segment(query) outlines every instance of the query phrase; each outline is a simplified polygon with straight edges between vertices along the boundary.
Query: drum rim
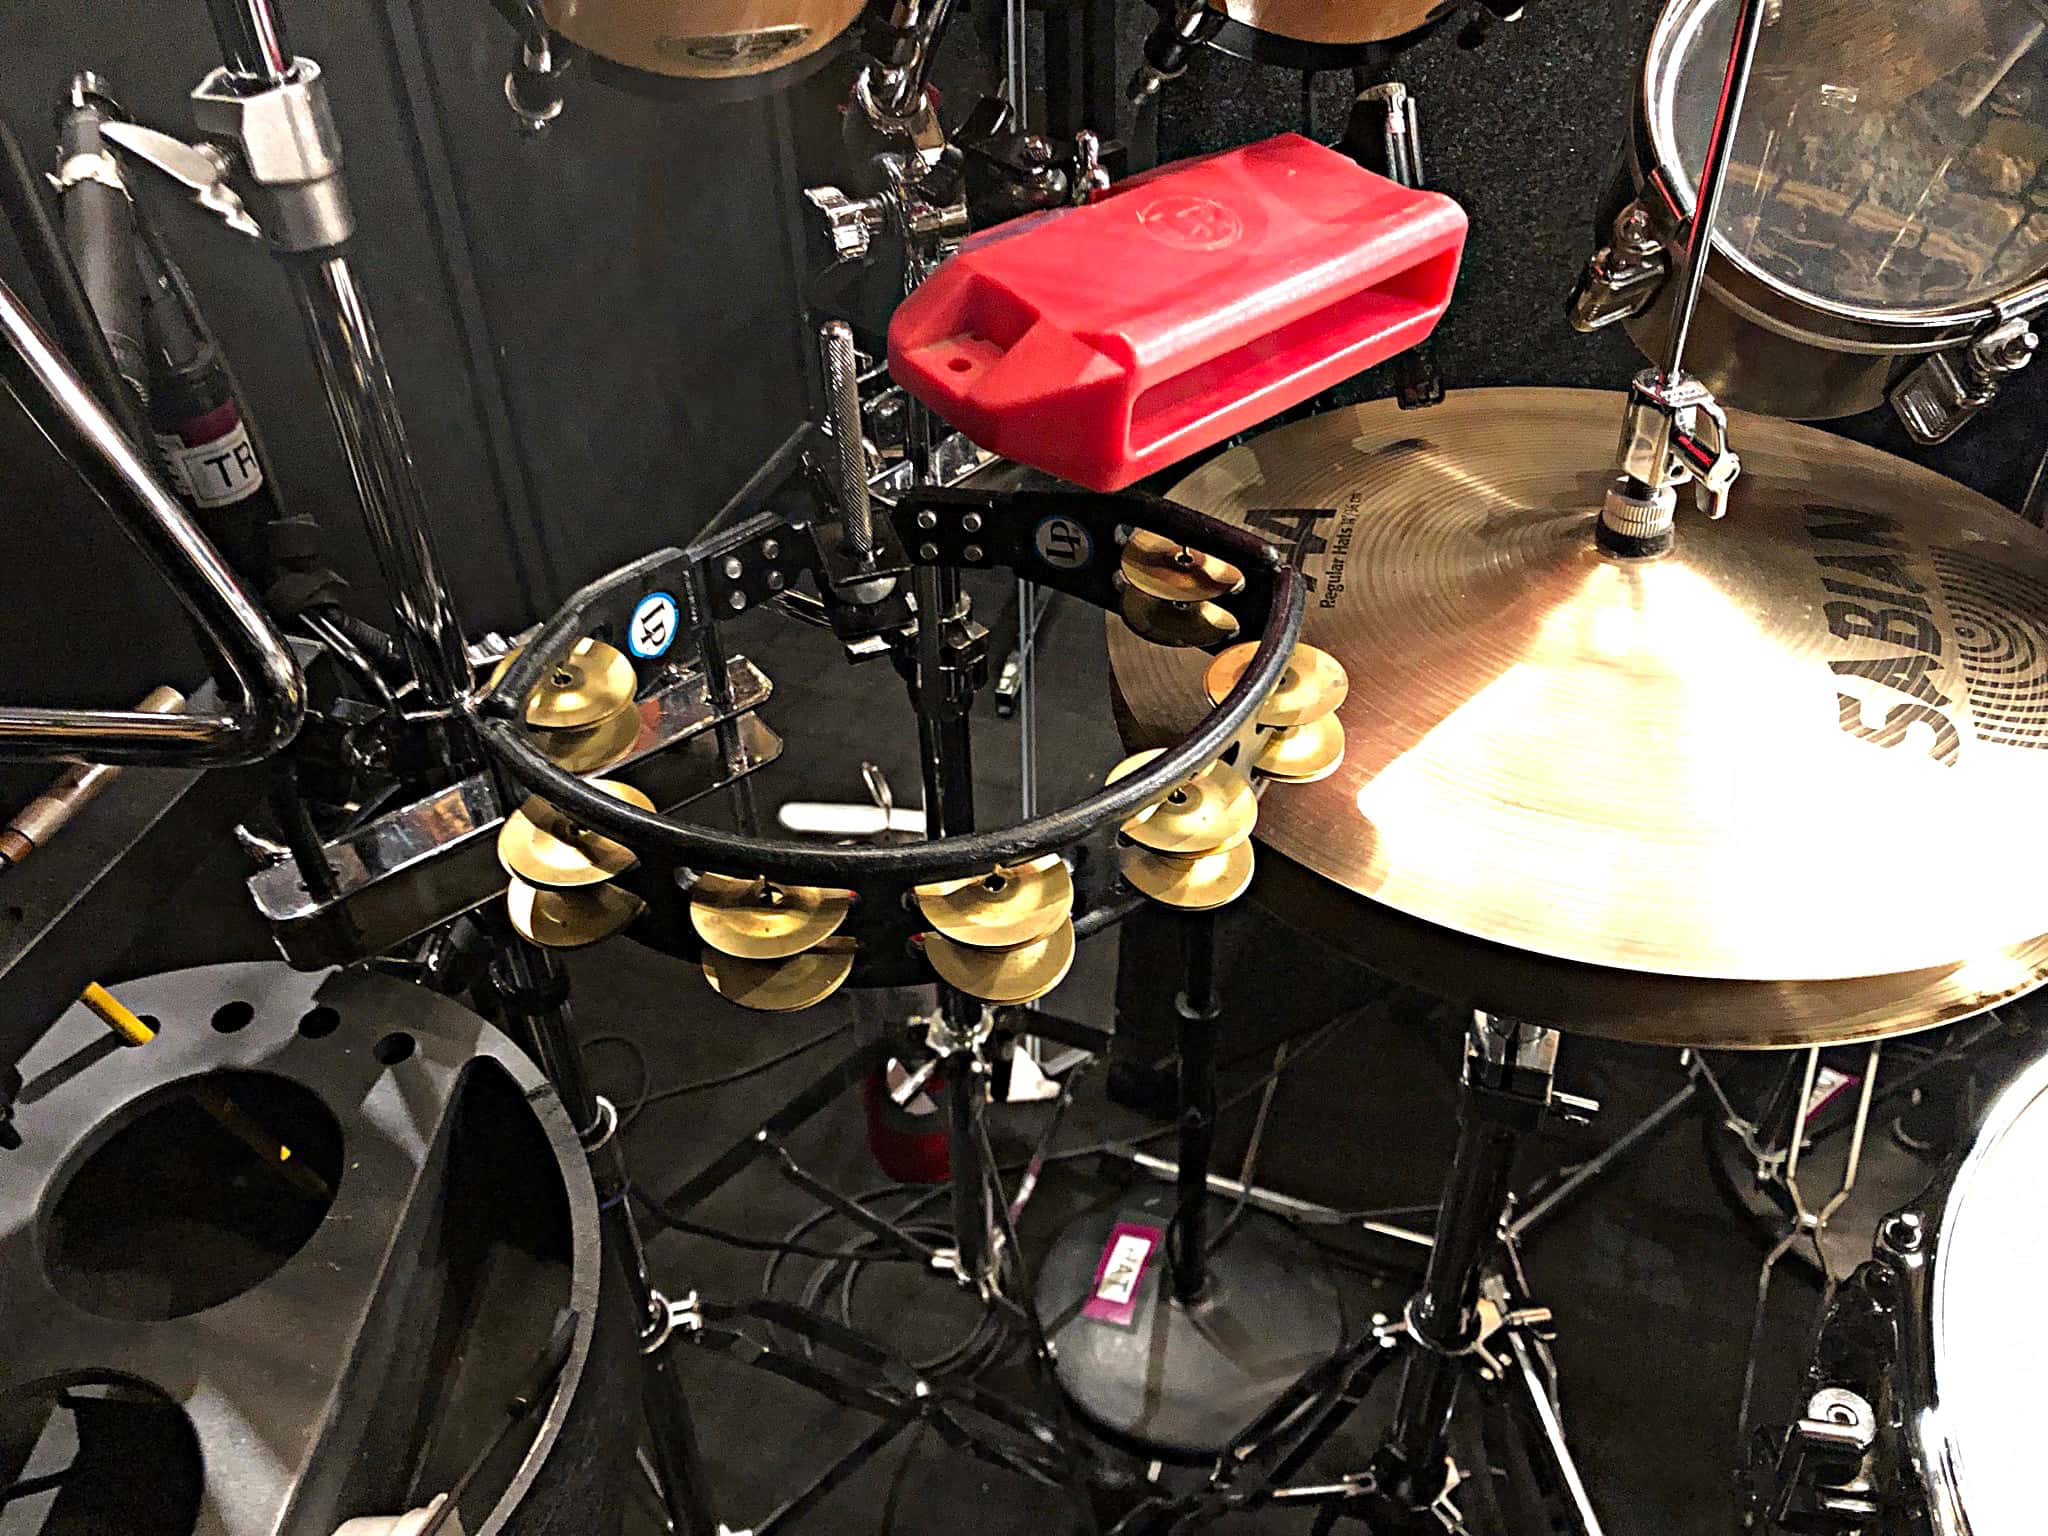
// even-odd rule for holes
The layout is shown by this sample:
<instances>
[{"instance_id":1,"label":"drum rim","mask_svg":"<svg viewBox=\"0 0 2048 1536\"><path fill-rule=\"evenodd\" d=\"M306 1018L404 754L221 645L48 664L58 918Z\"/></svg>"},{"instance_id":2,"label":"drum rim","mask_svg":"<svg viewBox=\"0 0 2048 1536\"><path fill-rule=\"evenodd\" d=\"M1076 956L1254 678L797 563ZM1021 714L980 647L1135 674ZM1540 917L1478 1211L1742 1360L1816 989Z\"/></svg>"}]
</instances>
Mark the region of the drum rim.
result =
<instances>
[{"instance_id":1,"label":"drum rim","mask_svg":"<svg viewBox=\"0 0 2048 1536\"><path fill-rule=\"evenodd\" d=\"M1793 338L1842 350L1923 352L1994 317L2017 295L2048 279L2048 256L2029 275L2000 287L1993 297L1913 308L1878 309L1816 294L1772 276L1742 256L1717 232L1712 251L1719 274L1710 269L1709 280L1724 300L1735 304L1753 319ZM1639 190L1652 181L1670 206L1662 210L1680 222L1690 217L1694 196L1693 179L1679 156L1668 108L1669 92L1660 100L1659 87L1676 78L1680 36L1703 20L1707 10L1727 0L1668 0L1651 34L1639 79L1634 118L1636 177ZM1862 334L1816 331L1768 311L1755 294L1738 297L1713 278L1734 276L1742 286L1760 291L1762 297L1848 327L1860 328Z\"/></svg>"},{"instance_id":2,"label":"drum rim","mask_svg":"<svg viewBox=\"0 0 2048 1536\"><path fill-rule=\"evenodd\" d=\"M1940 1189L1937 1224L1930 1245L1924 1349L1928 1411L1918 1423L1909 1426L1910 1452L1920 1471L1930 1515L1942 1536L1958 1536L1971 1530L1963 1499L1960 1445L1949 1432L1942 1408L1944 1379L1940 1362L1940 1342L1946 1334L1949 1278L1953 1268L1941 1239L1952 1233L1973 1178L2027 1111L2048 1098L2048 1054L2044 1054L2001 1088L1977 1126L1969 1146Z\"/></svg>"}]
</instances>

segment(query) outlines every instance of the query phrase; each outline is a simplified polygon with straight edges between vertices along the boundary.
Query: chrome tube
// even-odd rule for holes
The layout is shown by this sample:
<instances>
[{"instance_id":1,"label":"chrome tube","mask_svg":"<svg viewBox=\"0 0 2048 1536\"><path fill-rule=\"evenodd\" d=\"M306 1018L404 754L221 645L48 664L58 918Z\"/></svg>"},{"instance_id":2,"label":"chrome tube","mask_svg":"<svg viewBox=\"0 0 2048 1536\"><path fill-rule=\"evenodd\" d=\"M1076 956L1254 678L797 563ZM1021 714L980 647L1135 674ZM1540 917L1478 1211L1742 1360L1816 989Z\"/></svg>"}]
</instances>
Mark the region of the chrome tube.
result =
<instances>
[{"instance_id":1,"label":"chrome tube","mask_svg":"<svg viewBox=\"0 0 2048 1536\"><path fill-rule=\"evenodd\" d=\"M910 43L910 58L900 66L873 68L872 73L874 99L883 110L894 117L905 117L918 107L924 96L938 41L950 16L954 0L900 0L895 9L899 28Z\"/></svg>"},{"instance_id":2,"label":"chrome tube","mask_svg":"<svg viewBox=\"0 0 2048 1536\"><path fill-rule=\"evenodd\" d=\"M473 679L463 637L427 526L425 499L374 323L345 256L331 255L321 259L285 261L341 445L346 455L380 570L391 595L408 664L420 686L422 707L430 711L450 710L466 696Z\"/></svg>"},{"instance_id":3,"label":"chrome tube","mask_svg":"<svg viewBox=\"0 0 2048 1536\"><path fill-rule=\"evenodd\" d=\"M1713 235L1741 113L1769 0L1739 0L1733 43L1706 155L1701 167L1688 236L1671 311L1671 324L1662 377L1672 383L1681 377L1684 350L1711 254Z\"/></svg>"},{"instance_id":4,"label":"chrome tube","mask_svg":"<svg viewBox=\"0 0 2048 1536\"><path fill-rule=\"evenodd\" d=\"M263 759L291 743L303 718L306 704L304 677L287 643L189 516L11 290L0 283L0 381L156 568L211 641L237 703L228 713L215 715L22 707L0 708L0 758L190 767L230 765Z\"/></svg>"},{"instance_id":5,"label":"chrome tube","mask_svg":"<svg viewBox=\"0 0 2048 1536\"><path fill-rule=\"evenodd\" d=\"M284 34L282 23L269 0L206 0L227 69L239 76L275 83L289 74L293 57Z\"/></svg>"}]
</instances>

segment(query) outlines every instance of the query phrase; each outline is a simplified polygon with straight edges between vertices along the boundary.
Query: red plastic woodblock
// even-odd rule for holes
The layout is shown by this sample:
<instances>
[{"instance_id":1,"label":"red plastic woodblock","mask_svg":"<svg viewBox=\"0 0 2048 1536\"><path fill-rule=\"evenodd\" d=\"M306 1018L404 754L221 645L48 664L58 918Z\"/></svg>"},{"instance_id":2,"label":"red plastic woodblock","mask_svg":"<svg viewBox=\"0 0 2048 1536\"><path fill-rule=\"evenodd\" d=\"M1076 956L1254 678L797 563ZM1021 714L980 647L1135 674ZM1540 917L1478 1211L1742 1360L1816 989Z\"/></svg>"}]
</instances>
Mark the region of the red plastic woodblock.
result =
<instances>
[{"instance_id":1,"label":"red plastic woodblock","mask_svg":"<svg viewBox=\"0 0 2048 1536\"><path fill-rule=\"evenodd\" d=\"M889 364L894 378L950 424L990 451L1095 489L1115 490L1259 422L1428 337L1449 304L1468 224L1462 208L1442 194L1407 189L1300 135L1289 134L1134 177L1091 206L1005 226L971 240L902 303L889 326Z\"/></svg>"}]
</instances>

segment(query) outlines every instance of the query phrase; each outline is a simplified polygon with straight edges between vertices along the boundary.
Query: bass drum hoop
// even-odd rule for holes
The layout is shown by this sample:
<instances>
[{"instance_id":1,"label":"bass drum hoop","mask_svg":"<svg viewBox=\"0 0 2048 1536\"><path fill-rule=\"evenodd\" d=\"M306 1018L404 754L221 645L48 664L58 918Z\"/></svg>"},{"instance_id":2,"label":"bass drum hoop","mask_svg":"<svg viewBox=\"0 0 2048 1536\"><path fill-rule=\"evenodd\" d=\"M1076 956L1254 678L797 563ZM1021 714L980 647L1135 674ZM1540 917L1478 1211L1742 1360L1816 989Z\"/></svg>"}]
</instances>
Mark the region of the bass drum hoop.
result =
<instances>
[{"instance_id":1,"label":"bass drum hoop","mask_svg":"<svg viewBox=\"0 0 2048 1536\"><path fill-rule=\"evenodd\" d=\"M1716 235L1702 292L1702 307L1712 305L1799 348L1871 359L1914 359L1957 344L1997 316L2006 300L2048 278L2048 264L2026 279L2007 285L1997 299L1921 309L1877 310L1828 299L1793 288L1745 260ZM1656 104L1659 84L1676 76L1676 39L1701 11L1724 0L1670 0L1654 28L1637 83L1630 135L1629 174L1660 238L1675 247L1693 206L1692 178L1678 162L1676 143L1664 143ZM1865 368L1832 368L1816 358L1807 389L1792 388L1780 402L1748 397L1739 385L1728 386L1726 403L1795 419L1830 419L1881 405L1889 369L1877 361ZM1646 353L1659 354L1668 333L1669 284L1657 303L1627 322L1627 328ZM1720 391L1714 365L1691 369Z\"/></svg>"}]
</instances>

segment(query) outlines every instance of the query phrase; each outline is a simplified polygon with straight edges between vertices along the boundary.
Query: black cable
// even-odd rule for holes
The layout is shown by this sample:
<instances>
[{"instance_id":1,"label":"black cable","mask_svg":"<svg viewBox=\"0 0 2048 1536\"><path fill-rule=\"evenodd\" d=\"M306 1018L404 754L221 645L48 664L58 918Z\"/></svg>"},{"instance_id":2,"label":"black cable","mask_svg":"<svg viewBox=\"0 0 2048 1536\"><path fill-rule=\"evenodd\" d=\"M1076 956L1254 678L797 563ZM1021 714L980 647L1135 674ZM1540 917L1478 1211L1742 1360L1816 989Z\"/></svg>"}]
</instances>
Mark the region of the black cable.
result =
<instances>
[{"instance_id":1,"label":"black cable","mask_svg":"<svg viewBox=\"0 0 2048 1536\"><path fill-rule=\"evenodd\" d=\"M748 1251L785 1254L839 1262L856 1259L866 1262L918 1262L909 1256L881 1251L823 1249L753 1237L675 1216L656 1198L634 1186L628 1188L628 1195L640 1209L664 1228Z\"/></svg>"},{"instance_id":2,"label":"black cable","mask_svg":"<svg viewBox=\"0 0 2048 1536\"><path fill-rule=\"evenodd\" d=\"M876 1529L876 1536L892 1536L901 1495L907 1483L907 1476L928 1428L928 1424L921 1421L913 1429L906 1443L904 1451L890 1479Z\"/></svg>"},{"instance_id":3,"label":"black cable","mask_svg":"<svg viewBox=\"0 0 2048 1536\"><path fill-rule=\"evenodd\" d=\"M757 1062L716 1075L656 1089L650 1086L650 1071L644 1047L631 1037L614 1033L589 1037L582 1043L585 1051L595 1046L612 1045L623 1046L633 1054L637 1064L638 1088L630 1108L620 1109L621 1126L629 1129L649 1105L733 1084L772 1069L809 1052L846 1033L852 1025L842 1022L819 1034Z\"/></svg>"}]
</instances>

